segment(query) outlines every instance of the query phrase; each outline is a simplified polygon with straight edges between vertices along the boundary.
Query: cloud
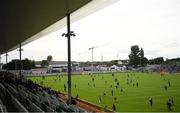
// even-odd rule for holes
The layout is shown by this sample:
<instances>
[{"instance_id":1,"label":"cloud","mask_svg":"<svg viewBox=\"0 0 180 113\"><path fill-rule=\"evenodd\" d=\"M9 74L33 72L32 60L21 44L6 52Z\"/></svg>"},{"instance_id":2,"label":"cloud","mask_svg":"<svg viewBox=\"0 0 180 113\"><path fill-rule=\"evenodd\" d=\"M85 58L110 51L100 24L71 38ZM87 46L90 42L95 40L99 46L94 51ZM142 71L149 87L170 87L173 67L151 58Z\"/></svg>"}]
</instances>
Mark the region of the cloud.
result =
<instances>
[{"instance_id":1,"label":"cloud","mask_svg":"<svg viewBox=\"0 0 180 113\"><path fill-rule=\"evenodd\" d=\"M172 42L170 43L164 44L164 46L162 47L167 48L173 48L180 47L180 44L177 42Z\"/></svg>"},{"instance_id":2,"label":"cloud","mask_svg":"<svg viewBox=\"0 0 180 113\"><path fill-rule=\"evenodd\" d=\"M153 58L159 56L161 51L159 50L147 50L143 51L145 52L145 57L149 58Z\"/></svg>"}]
</instances>

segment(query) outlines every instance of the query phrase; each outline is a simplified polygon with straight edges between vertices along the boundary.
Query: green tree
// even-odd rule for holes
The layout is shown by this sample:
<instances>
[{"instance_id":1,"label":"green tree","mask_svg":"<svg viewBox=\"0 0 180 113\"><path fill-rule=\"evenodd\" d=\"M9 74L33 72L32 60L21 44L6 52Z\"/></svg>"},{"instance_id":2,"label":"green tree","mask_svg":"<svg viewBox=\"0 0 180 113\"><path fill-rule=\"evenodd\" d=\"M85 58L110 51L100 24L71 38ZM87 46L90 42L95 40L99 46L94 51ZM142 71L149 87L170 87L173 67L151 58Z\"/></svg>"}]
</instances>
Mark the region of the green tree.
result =
<instances>
[{"instance_id":1,"label":"green tree","mask_svg":"<svg viewBox=\"0 0 180 113\"><path fill-rule=\"evenodd\" d=\"M134 45L132 46L131 47L131 51L129 55L129 61L130 65L134 66L136 68L138 65L140 60L139 55L140 49L139 51L139 46L138 45Z\"/></svg>"},{"instance_id":2,"label":"green tree","mask_svg":"<svg viewBox=\"0 0 180 113\"><path fill-rule=\"evenodd\" d=\"M159 57L149 60L149 63L152 64L162 64L164 62L164 58L162 57Z\"/></svg>"},{"instance_id":3,"label":"green tree","mask_svg":"<svg viewBox=\"0 0 180 113\"><path fill-rule=\"evenodd\" d=\"M180 66L180 58L173 58L171 59L165 59L167 60L163 63L169 65L173 65Z\"/></svg>"},{"instance_id":4,"label":"green tree","mask_svg":"<svg viewBox=\"0 0 180 113\"><path fill-rule=\"evenodd\" d=\"M47 60L42 60L41 65L41 67L47 67L49 65Z\"/></svg>"},{"instance_id":5,"label":"green tree","mask_svg":"<svg viewBox=\"0 0 180 113\"><path fill-rule=\"evenodd\" d=\"M144 55L144 51L142 47L139 53L140 65L143 66L144 62L143 63Z\"/></svg>"},{"instance_id":6,"label":"green tree","mask_svg":"<svg viewBox=\"0 0 180 113\"><path fill-rule=\"evenodd\" d=\"M118 60L113 60L109 62L108 65L108 66L117 65L118 64Z\"/></svg>"},{"instance_id":7,"label":"green tree","mask_svg":"<svg viewBox=\"0 0 180 113\"><path fill-rule=\"evenodd\" d=\"M146 66L148 62L148 60L145 56L144 58L144 51L142 47L139 53L139 62L140 66Z\"/></svg>"},{"instance_id":8,"label":"green tree","mask_svg":"<svg viewBox=\"0 0 180 113\"><path fill-rule=\"evenodd\" d=\"M3 69L14 70L19 70L20 68L20 60L17 60L15 59L11 61L4 65L3 64ZM28 70L34 68L35 68L35 62L30 60L26 58L27 59L22 60L22 69L24 70Z\"/></svg>"},{"instance_id":9,"label":"green tree","mask_svg":"<svg viewBox=\"0 0 180 113\"><path fill-rule=\"evenodd\" d=\"M149 61L145 56L142 61L143 63L142 67L143 66L146 66L149 62Z\"/></svg>"},{"instance_id":10,"label":"green tree","mask_svg":"<svg viewBox=\"0 0 180 113\"><path fill-rule=\"evenodd\" d=\"M47 59L48 62L53 61L53 58L50 54L49 56L48 54Z\"/></svg>"},{"instance_id":11,"label":"green tree","mask_svg":"<svg viewBox=\"0 0 180 113\"><path fill-rule=\"evenodd\" d=\"M36 66L35 65L35 61L33 59L31 62L31 67L33 70Z\"/></svg>"},{"instance_id":12,"label":"green tree","mask_svg":"<svg viewBox=\"0 0 180 113\"><path fill-rule=\"evenodd\" d=\"M30 60L26 58L25 60L22 60L22 67L24 70L28 70L31 69L31 61Z\"/></svg>"}]
</instances>

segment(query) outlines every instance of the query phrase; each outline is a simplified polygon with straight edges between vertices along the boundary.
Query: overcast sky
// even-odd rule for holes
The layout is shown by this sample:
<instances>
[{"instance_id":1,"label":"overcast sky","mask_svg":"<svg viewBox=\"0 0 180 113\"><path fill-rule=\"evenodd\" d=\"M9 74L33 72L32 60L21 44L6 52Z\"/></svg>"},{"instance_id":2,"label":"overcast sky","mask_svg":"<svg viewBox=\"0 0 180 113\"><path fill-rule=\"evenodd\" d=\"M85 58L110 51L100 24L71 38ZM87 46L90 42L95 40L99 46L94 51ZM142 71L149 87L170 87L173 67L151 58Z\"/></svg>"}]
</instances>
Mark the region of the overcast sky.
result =
<instances>
[{"instance_id":1,"label":"overcast sky","mask_svg":"<svg viewBox=\"0 0 180 113\"><path fill-rule=\"evenodd\" d=\"M144 49L145 57L150 58L154 58L160 56L167 58L173 58L180 57L180 0L120 0L120 1L95 13L84 18L72 24L72 30L76 32L77 37L72 37L72 61L91 61L91 54L89 48L93 46L98 46L98 48L94 49L94 60L99 61L103 60L104 61L117 59L128 59L128 55L130 52L130 46L137 44ZM23 47L24 51L23 52L22 57L36 60L40 60L45 59L48 55L52 55L54 60L67 60L67 41L65 37L61 37L62 33L66 32L66 27L56 32L52 33L24 46ZM19 54L17 50L16 50L9 53L8 60L19 58ZM5 57L3 54L2 59L5 63Z\"/></svg>"}]
</instances>

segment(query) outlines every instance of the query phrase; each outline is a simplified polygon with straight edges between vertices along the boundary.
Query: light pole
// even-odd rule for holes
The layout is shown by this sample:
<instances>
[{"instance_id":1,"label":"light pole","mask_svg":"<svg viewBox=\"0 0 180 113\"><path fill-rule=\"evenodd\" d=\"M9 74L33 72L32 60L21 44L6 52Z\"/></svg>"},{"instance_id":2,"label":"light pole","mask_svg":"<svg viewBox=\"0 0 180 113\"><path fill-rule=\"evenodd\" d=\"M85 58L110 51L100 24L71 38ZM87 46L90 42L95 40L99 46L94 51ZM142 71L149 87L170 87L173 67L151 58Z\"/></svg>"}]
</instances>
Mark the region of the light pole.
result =
<instances>
[{"instance_id":1,"label":"light pole","mask_svg":"<svg viewBox=\"0 0 180 113\"><path fill-rule=\"evenodd\" d=\"M0 71L1 69L1 53L0 55Z\"/></svg>"},{"instance_id":2,"label":"light pole","mask_svg":"<svg viewBox=\"0 0 180 113\"><path fill-rule=\"evenodd\" d=\"M22 76L22 54L20 53L24 50L21 48L21 43L19 43L19 50L18 48L20 60L20 69L19 74L21 78Z\"/></svg>"},{"instance_id":3,"label":"light pole","mask_svg":"<svg viewBox=\"0 0 180 113\"><path fill-rule=\"evenodd\" d=\"M107 45L108 44L102 44L104 45L94 46L90 47L89 50L91 50L92 63L91 64L92 68L91 66L91 75L93 72L93 61L94 63L93 56L94 58L93 53L94 53L94 49ZM102 58L103 60L103 57Z\"/></svg>"},{"instance_id":4,"label":"light pole","mask_svg":"<svg viewBox=\"0 0 180 113\"><path fill-rule=\"evenodd\" d=\"M5 55L6 57L6 65L8 61L8 60L7 56L8 58L7 50Z\"/></svg>"},{"instance_id":5,"label":"light pole","mask_svg":"<svg viewBox=\"0 0 180 113\"><path fill-rule=\"evenodd\" d=\"M68 55L68 104L71 104L71 38L70 40L71 36L75 37L76 36L74 32L72 31L70 31L70 13L68 13L67 16L67 33L63 33L62 36L67 37L67 41Z\"/></svg>"},{"instance_id":6,"label":"light pole","mask_svg":"<svg viewBox=\"0 0 180 113\"><path fill-rule=\"evenodd\" d=\"M101 53L101 62L103 62L103 53Z\"/></svg>"},{"instance_id":7,"label":"light pole","mask_svg":"<svg viewBox=\"0 0 180 113\"><path fill-rule=\"evenodd\" d=\"M7 64L8 60L7 56L8 58L7 50L5 54L6 60L6 70L8 70L8 65Z\"/></svg>"},{"instance_id":8,"label":"light pole","mask_svg":"<svg viewBox=\"0 0 180 113\"><path fill-rule=\"evenodd\" d=\"M77 54L79 55L79 63L81 60L81 53Z\"/></svg>"}]
</instances>

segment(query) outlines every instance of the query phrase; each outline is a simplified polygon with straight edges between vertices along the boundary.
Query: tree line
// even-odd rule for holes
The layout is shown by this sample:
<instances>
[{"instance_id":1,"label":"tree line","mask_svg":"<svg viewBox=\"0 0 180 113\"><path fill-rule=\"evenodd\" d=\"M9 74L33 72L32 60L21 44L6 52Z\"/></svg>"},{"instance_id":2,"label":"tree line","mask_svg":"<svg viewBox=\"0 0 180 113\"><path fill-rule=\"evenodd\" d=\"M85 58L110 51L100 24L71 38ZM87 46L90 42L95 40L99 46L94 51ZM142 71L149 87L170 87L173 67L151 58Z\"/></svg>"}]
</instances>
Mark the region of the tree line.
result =
<instances>
[{"instance_id":1,"label":"tree line","mask_svg":"<svg viewBox=\"0 0 180 113\"><path fill-rule=\"evenodd\" d=\"M127 63L123 65L130 66L131 66L135 68L140 67L144 67L148 64L151 65L160 64L173 65L180 66L180 58L168 59L165 61L163 57L159 57L151 59L149 59L149 60L145 57L143 48L141 47L140 49L138 45L134 45L130 47L130 54L128 55L129 59L129 63ZM3 65L2 69L15 70L19 70L20 68L20 60L12 60L12 61L8 63ZM26 58L27 59L22 60L22 68L23 70L27 70L36 68L35 62L34 60L30 60ZM93 65L96 66L103 65L107 66L118 65L118 60L119 62L118 58L117 60L108 61L100 62L93 62ZM53 61L53 57L50 55L48 55L46 59L47 60L42 60L40 65L44 68L49 66L49 62ZM92 63L88 61L86 62L81 62L79 66L82 67L91 66L92 64Z\"/></svg>"},{"instance_id":2,"label":"tree line","mask_svg":"<svg viewBox=\"0 0 180 113\"><path fill-rule=\"evenodd\" d=\"M9 62L8 63L3 65L2 68L2 69L13 70L20 70L21 65L20 60L16 59L17 60L11 60L13 61ZM26 58L27 59L22 60L22 69L25 70L34 69L35 67L35 61L34 60L30 60Z\"/></svg>"},{"instance_id":3,"label":"tree line","mask_svg":"<svg viewBox=\"0 0 180 113\"><path fill-rule=\"evenodd\" d=\"M142 47L140 50L138 45L134 45L130 47L131 50L129 56L129 65L135 67L135 68L138 67L143 67L147 65L147 64L152 65L158 64L159 66L159 64L168 65L173 65L180 66L180 58L166 59L165 61L163 57L159 57L151 59L148 60L144 55L144 51Z\"/></svg>"},{"instance_id":4,"label":"tree line","mask_svg":"<svg viewBox=\"0 0 180 113\"><path fill-rule=\"evenodd\" d=\"M11 61L6 64L5 63L2 67L2 69L13 70L20 70L21 64L20 65L20 60L19 59L15 59ZM24 70L28 70L32 69L37 68L34 60L30 60L26 58L27 59L22 60L22 69ZM53 57L50 55L48 55L46 60L42 60L41 63L41 67L46 67L50 64L48 63L53 60Z\"/></svg>"}]
</instances>

